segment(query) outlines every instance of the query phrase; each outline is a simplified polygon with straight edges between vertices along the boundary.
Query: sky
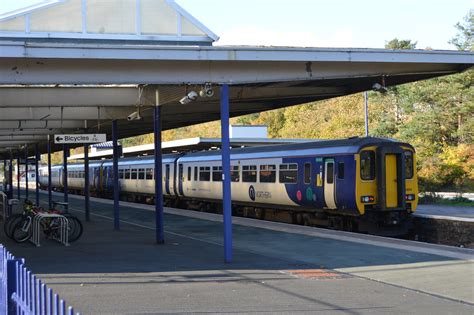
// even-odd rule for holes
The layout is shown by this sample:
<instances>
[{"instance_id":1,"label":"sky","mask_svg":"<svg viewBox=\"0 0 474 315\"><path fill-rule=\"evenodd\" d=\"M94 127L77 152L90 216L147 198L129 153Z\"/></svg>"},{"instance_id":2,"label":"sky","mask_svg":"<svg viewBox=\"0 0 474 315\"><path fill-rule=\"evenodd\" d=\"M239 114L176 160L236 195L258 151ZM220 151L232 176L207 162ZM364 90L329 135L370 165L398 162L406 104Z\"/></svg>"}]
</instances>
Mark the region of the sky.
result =
<instances>
[{"instance_id":1,"label":"sky","mask_svg":"<svg viewBox=\"0 0 474 315\"><path fill-rule=\"evenodd\" d=\"M418 43L417 48L423 49L429 47L433 49L455 49L448 41L456 35L455 23L463 21L469 10L474 10L474 0L332 0L177 0L175 1L221 38L215 45L254 45L277 46L383 48L386 42L394 38L409 39ZM0 14L24 6L41 1L35 0L0 0Z\"/></svg>"}]
</instances>

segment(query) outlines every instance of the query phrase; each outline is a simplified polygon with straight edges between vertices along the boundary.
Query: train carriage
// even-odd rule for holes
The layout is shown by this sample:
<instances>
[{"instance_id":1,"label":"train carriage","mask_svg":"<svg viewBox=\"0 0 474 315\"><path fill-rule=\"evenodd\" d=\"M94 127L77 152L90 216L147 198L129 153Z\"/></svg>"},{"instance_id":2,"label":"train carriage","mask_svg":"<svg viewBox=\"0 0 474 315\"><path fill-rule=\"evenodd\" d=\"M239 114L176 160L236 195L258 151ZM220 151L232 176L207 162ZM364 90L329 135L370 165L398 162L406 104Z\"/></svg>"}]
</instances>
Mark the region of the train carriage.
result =
<instances>
[{"instance_id":1,"label":"train carriage","mask_svg":"<svg viewBox=\"0 0 474 315\"><path fill-rule=\"evenodd\" d=\"M235 149L231 149L231 184L234 212L244 209L255 209L260 214L255 217L265 218L265 211L277 211L289 213L299 223L323 222L331 227L362 231L374 234L395 235L406 233L410 225L410 214L415 211L418 200L418 190L415 163L415 150L411 145L388 139L367 137L311 142L298 144L278 145ZM222 195L222 167L220 151L215 150L190 153L163 155L163 192L167 200L173 204L202 209L218 208ZM142 200L144 196L149 200L154 198L154 161L149 157L119 159L119 179L121 195L128 200ZM112 160L91 163L92 183L99 195L110 196L113 188ZM80 186L83 173L82 164L69 167L72 175L70 187ZM56 179L52 184L62 186L62 181ZM55 171L61 172L62 167L55 167Z\"/></svg>"}]
</instances>

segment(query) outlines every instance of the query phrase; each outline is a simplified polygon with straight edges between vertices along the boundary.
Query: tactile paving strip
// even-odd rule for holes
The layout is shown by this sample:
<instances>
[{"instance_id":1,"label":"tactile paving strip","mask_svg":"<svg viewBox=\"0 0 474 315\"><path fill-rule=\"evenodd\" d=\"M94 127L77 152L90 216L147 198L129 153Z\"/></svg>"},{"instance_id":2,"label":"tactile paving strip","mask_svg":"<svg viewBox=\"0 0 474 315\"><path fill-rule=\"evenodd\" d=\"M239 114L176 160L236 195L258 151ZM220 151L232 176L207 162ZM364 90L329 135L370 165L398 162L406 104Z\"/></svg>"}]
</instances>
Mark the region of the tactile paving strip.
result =
<instances>
[{"instance_id":1,"label":"tactile paving strip","mask_svg":"<svg viewBox=\"0 0 474 315\"><path fill-rule=\"evenodd\" d=\"M304 269L302 270L286 270L281 272L286 273L301 279L322 280L330 280L346 278L351 277L348 275L324 269Z\"/></svg>"}]
</instances>

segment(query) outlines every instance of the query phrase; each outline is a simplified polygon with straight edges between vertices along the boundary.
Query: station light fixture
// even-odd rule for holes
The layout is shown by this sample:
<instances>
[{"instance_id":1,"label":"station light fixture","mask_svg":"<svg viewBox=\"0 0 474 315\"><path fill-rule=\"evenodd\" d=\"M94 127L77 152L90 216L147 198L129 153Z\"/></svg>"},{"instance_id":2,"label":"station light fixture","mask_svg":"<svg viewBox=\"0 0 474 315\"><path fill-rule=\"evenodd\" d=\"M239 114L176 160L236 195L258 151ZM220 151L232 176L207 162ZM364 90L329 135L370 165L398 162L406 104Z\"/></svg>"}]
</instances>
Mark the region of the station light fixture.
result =
<instances>
[{"instance_id":1,"label":"station light fixture","mask_svg":"<svg viewBox=\"0 0 474 315\"><path fill-rule=\"evenodd\" d=\"M214 91L210 83L206 83L202 89L200 90L199 95L201 97L210 97L214 96Z\"/></svg>"},{"instance_id":2,"label":"station light fixture","mask_svg":"<svg viewBox=\"0 0 474 315\"><path fill-rule=\"evenodd\" d=\"M374 83L372 86L372 88L374 91L379 92L383 94L387 92L388 92L388 90L385 86L378 83Z\"/></svg>"}]
</instances>

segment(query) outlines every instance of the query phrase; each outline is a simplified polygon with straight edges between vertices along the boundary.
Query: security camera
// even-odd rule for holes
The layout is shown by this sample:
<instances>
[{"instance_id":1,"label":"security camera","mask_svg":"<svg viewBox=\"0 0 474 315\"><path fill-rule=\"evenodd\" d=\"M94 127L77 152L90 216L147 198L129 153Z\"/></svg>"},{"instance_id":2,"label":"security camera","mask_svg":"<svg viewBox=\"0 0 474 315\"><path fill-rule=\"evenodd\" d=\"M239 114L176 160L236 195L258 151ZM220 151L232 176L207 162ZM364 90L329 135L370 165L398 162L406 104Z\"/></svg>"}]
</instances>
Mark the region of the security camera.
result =
<instances>
[{"instance_id":1,"label":"security camera","mask_svg":"<svg viewBox=\"0 0 474 315\"><path fill-rule=\"evenodd\" d=\"M206 85L199 93L200 96L203 97L210 97L214 96L214 91L210 85Z\"/></svg>"},{"instance_id":2,"label":"security camera","mask_svg":"<svg viewBox=\"0 0 474 315\"><path fill-rule=\"evenodd\" d=\"M141 120L142 117L141 116L139 112L140 111L135 111L137 112L134 112L127 117L128 122L129 121L136 120Z\"/></svg>"},{"instance_id":3,"label":"security camera","mask_svg":"<svg viewBox=\"0 0 474 315\"><path fill-rule=\"evenodd\" d=\"M197 99L198 97L198 93L194 91L191 91L185 96L179 100L180 103L184 105L185 104L187 104Z\"/></svg>"},{"instance_id":4,"label":"security camera","mask_svg":"<svg viewBox=\"0 0 474 315\"><path fill-rule=\"evenodd\" d=\"M373 90L381 93L385 93L389 90L384 86L382 86L382 85L378 83L374 83L372 87Z\"/></svg>"}]
</instances>

